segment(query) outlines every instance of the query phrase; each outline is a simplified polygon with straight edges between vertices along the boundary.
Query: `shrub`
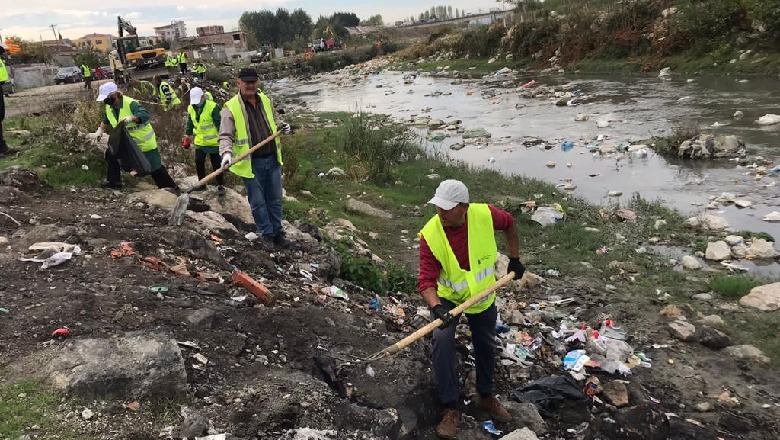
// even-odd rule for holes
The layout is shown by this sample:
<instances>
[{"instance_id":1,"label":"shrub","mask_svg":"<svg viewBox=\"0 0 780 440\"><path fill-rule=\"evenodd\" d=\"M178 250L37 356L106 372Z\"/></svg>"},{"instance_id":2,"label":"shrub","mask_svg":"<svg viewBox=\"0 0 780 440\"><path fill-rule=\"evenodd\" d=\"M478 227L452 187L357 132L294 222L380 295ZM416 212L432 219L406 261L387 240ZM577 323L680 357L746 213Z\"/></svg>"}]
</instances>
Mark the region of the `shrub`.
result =
<instances>
[{"instance_id":1,"label":"shrub","mask_svg":"<svg viewBox=\"0 0 780 440\"><path fill-rule=\"evenodd\" d=\"M751 289L762 284L760 281L744 275L716 275L710 282L710 289L720 295L729 298L738 298L749 293Z\"/></svg>"},{"instance_id":2,"label":"shrub","mask_svg":"<svg viewBox=\"0 0 780 440\"><path fill-rule=\"evenodd\" d=\"M345 165L345 171L356 180L370 180L380 183L389 181L392 177L392 170L394 166L406 160L414 150L411 134L403 126L385 124L373 118L362 111L358 111L356 115L345 120L341 129L339 142L342 146L343 158Z\"/></svg>"}]
</instances>

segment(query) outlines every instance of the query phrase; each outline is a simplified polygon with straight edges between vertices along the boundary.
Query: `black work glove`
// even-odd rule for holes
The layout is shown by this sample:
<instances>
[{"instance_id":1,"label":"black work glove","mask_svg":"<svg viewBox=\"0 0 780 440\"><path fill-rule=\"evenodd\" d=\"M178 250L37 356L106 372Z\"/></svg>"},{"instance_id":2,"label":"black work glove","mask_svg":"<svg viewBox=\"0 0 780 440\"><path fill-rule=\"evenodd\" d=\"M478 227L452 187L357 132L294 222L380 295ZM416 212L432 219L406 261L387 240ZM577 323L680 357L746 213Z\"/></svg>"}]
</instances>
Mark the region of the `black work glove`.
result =
<instances>
[{"instance_id":1,"label":"black work glove","mask_svg":"<svg viewBox=\"0 0 780 440\"><path fill-rule=\"evenodd\" d=\"M448 311L444 305L438 304L431 309L435 317L442 320L442 324L440 327L441 329L448 327L457 321L456 317L448 313Z\"/></svg>"},{"instance_id":2,"label":"black work glove","mask_svg":"<svg viewBox=\"0 0 780 440\"><path fill-rule=\"evenodd\" d=\"M508 268L507 269L507 273L511 272L515 272L514 280L518 280L521 279L525 271L524 265L520 262L519 258L509 258Z\"/></svg>"}]
</instances>

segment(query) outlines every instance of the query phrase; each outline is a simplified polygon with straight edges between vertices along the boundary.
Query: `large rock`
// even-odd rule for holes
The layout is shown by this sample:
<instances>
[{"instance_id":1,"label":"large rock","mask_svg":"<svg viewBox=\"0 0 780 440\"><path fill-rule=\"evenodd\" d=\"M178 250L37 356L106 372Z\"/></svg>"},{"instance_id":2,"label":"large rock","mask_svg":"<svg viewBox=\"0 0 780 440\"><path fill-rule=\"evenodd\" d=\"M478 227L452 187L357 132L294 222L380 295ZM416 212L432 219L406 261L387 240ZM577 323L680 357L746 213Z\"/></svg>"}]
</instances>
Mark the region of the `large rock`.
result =
<instances>
[{"instance_id":1,"label":"large rock","mask_svg":"<svg viewBox=\"0 0 780 440\"><path fill-rule=\"evenodd\" d=\"M189 225L195 230L205 235L218 231L229 231L234 233L238 233L238 229L233 224L228 221L219 213L212 211L196 212L187 210L185 214L185 218L184 223Z\"/></svg>"},{"instance_id":2,"label":"large rock","mask_svg":"<svg viewBox=\"0 0 780 440\"><path fill-rule=\"evenodd\" d=\"M777 251L775 250L774 243L758 238L754 238L751 242L747 250L747 259L769 259L773 258L777 256Z\"/></svg>"},{"instance_id":3,"label":"large rock","mask_svg":"<svg viewBox=\"0 0 780 440\"><path fill-rule=\"evenodd\" d=\"M717 241L713 242L709 242L706 249L705 254L705 259L710 260L716 261L720 261L728 259L731 257L731 249L725 241Z\"/></svg>"},{"instance_id":4,"label":"large rock","mask_svg":"<svg viewBox=\"0 0 780 440\"><path fill-rule=\"evenodd\" d=\"M719 350L731 345L731 340L726 334L714 328L702 324L697 330L695 336L699 343L711 349Z\"/></svg>"},{"instance_id":5,"label":"large rock","mask_svg":"<svg viewBox=\"0 0 780 440\"><path fill-rule=\"evenodd\" d=\"M547 427L545 422L539 413L537 407L532 403L521 403L510 401L504 404L505 407L512 416L514 426L522 426L531 430L534 434L542 435L547 432Z\"/></svg>"},{"instance_id":6,"label":"large rock","mask_svg":"<svg viewBox=\"0 0 780 440\"><path fill-rule=\"evenodd\" d=\"M218 197L215 187L210 186L204 191L191 194L191 199L199 199L208 205L209 209L223 215L231 215L236 217L246 223L254 224L254 220L251 214L251 209L245 196L242 195L230 188L226 188L226 194L222 197ZM140 191L128 195L128 199L132 202L142 202L148 205L160 207L165 210L172 209L178 197L170 191L162 189L150 189L152 190ZM191 185L188 181L196 182L191 178L182 180L182 185L188 189Z\"/></svg>"},{"instance_id":7,"label":"large rock","mask_svg":"<svg viewBox=\"0 0 780 440\"><path fill-rule=\"evenodd\" d=\"M614 380L603 385L603 394L609 402L611 402L615 407L620 408L627 406L629 403L629 397L628 390L624 381Z\"/></svg>"},{"instance_id":8,"label":"large rock","mask_svg":"<svg viewBox=\"0 0 780 440\"><path fill-rule=\"evenodd\" d=\"M698 216L687 219L686 224L694 228L704 230L718 231L726 229L730 227L725 218L707 214L703 214Z\"/></svg>"},{"instance_id":9,"label":"large rock","mask_svg":"<svg viewBox=\"0 0 780 440\"><path fill-rule=\"evenodd\" d=\"M668 329L671 335L676 338L683 341L689 342L695 340L696 329L694 325L684 320L677 320L668 324Z\"/></svg>"},{"instance_id":10,"label":"large rock","mask_svg":"<svg viewBox=\"0 0 780 440\"><path fill-rule=\"evenodd\" d=\"M685 255L682 259L681 263L683 268L689 270L698 270L702 268L702 264L694 257L689 255Z\"/></svg>"},{"instance_id":11,"label":"large rock","mask_svg":"<svg viewBox=\"0 0 780 440\"><path fill-rule=\"evenodd\" d=\"M347 210L359 213L365 215L373 217L385 218L389 219L392 218L392 214L378 208L373 207L367 203L351 198L347 200L346 206Z\"/></svg>"},{"instance_id":12,"label":"large rock","mask_svg":"<svg viewBox=\"0 0 780 440\"><path fill-rule=\"evenodd\" d=\"M133 203L141 202L151 206L156 206L166 210L171 210L175 204L178 196L171 192L163 189L151 189L153 190L140 191L129 194L128 199Z\"/></svg>"},{"instance_id":13,"label":"large rock","mask_svg":"<svg viewBox=\"0 0 780 440\"><path fill-rule=\"evenodd\" d=\"M517 429L506 435L499 440L538 440L537 435L533 431L526 427L521 429Z\"/></svg>"},{"instance_id":14,"label":"large rock","mask_svg":"<svg viewBox=\"0 0 780 440\"><path fill-rule=\"evenodd\" d=\"M146 398L170 399L186 394L188 389L184 360L176 341L159 334L142 334L138 333L109 339L76 338L63 345L49 347L26 361L17 364L20 374L32 374L63 393L83 398L109 398L127 400Z\"/></svg>"},{"instance_id":15,"label":"large rock","mask_svg":"<svg viewBox=\"0 0 780 440\"><path fill-rule=\"evenodd\" d=\"M774 311L780 309L780 282L758 286L752 289L749 294L742 297L739 302L742 306L753 307L763 311Z\"/></svg>"},{"instance_id":16,"label":"large rock","mask_svg":"<svg viewBox=\"0 0 780 440\"><path fill-rule=\"evenodd\" d=\"M721 352L740 360L748 360L763 363L769 363L770 359L759 349L752 345L735 345L724 348Z\"/></svg>"}]
</instances>

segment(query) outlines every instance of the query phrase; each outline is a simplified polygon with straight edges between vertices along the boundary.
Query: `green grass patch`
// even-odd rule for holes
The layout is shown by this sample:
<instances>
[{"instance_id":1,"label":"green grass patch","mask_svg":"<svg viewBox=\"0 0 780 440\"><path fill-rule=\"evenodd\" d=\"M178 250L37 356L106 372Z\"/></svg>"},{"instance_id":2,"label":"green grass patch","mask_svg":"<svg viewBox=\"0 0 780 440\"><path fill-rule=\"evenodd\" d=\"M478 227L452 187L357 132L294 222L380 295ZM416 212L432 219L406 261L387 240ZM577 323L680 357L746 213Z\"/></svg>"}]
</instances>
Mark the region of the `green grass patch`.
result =
<instances>
[{"instance_id":1,"label":"green grass patch","mask_svg":"<svg viewBox=\"0 0 780 440\"><path fill-rule=\"evenodd\" d=\"M752 288L763 284L762 282L751 277L742 275L717 275L711 279L709 284L712 291L723 297L736 299L749 293Z\"/></svg>"},{"instance_id":2,"label":"green grass patch","mask_svg":"<svg viewBox=\"0 0 780 440\"><path fill-rule=\"evenodd\" d=\"M45 431L53 422L52 414L54 410L57 398L41 389L37 383L30 381L24 381L6 387L0 391L0 431L0 438L15 438L25 433L28 428L35 425Z\"/></svg>"}]
</instances>

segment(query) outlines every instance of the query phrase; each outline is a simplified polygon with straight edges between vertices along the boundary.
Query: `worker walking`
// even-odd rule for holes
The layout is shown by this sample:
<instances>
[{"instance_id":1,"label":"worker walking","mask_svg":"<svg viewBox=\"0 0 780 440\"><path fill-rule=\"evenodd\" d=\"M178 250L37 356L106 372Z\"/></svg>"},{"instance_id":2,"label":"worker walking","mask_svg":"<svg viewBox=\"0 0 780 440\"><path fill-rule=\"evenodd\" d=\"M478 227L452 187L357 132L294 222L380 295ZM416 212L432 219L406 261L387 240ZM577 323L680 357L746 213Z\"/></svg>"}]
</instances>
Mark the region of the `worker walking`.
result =
<instances>
[{"instance_id":1,"label":"worker walking","mask_svg":"<svg viewBox=\"0 0 780 440\"><path fill-rule=\"evenodd\" d=\"M90 68L86 64L82 64L80 68L81 68L83 77L84 79L84 88L87 89L92 89L91 85L92 79L92 73Z\"/></svg>"},{"instance_id":2,"label":"worker walking","mask_svg":"<svg viewBox=\"0 0 780 440\"><path fill-rule=\"evenodd\" d=\"M437 214L429 220L420 232L418 291L431 309L433 317L441 319L443 324L432 333L432 359L440 401L444 409L443 416L436 430L438 436L447 439L456 439L460 420L458 377L456 363L456 325L461 316L452 316L449 311L494 284L496 280L495 270L497 248L494 230L504 231L510 257L508 271L514 271L516 279L521 279L525 269L519 259L519 241L513 218L510 214L491 205L475 203L470 204L468 189L461 181L446 180L441 182L429 204L435 205ZM497 313L494 293L465 311L472 336L476 369L476 405L489 413L495 421L508 422L513 418L494 396L495 345Z\"/></svg>"},{"instance_id":3,"label":"worker walking","mask_svg":"<svg viewBox=\"0 0 780 440\"><path fill-rule=\"evenodd\" d=\"M185 49L180 49L180 52L177 57L177 61L180 68L180 71L182 75L186 74L187 72L187 55L184 50Z\"/></svg>"},{"instance_id":4,"label":"worker walking","mask_svg":"<svg viewBox=\"0 0 780 440\"><path fill-rule=\"evenodd\" d=\"M194 71L197 75L200 80L205 80L206 68L204 64L200 61L196 62L193 68Z\"/></svg>"},{"instance_id":5,"label":"worker walking","mask_svg":"<svg viewBox=\"0 0 780 440\"><path fill-rule=\"evenodd\" d=\"M158 188L171 188L177 193L179 189L163 164L157 146L155 133L149 121L149 113L142 105L135 100L121 93L114 82L108 82L100 85L97 101L105 103L104 112L101 123L95 134L99 139L108 127L115 129L121 124L126 128L129 134L151 165L151 176ZM122 189L119 158L112 154L109 148L105 154L107 165L107 181L102 186L107 188Z\"/></svg>"},{"instance_id":6,"label":"worker walking","mask_svg":"<svg viewBox=\"0 0 780 440\"><path fill-rule=\"evenodd\" d=\"M160 76L156 75L153 77L154 93L159 99L159 101L163 108L166 112L178 106L181 102L176 93L175 89L166 82L162 80Z\"/></svg>"},{"instance_id":7,"label":"worker walking","mask_svg":"<svg viewBox=\"0 0 780 440\"><path fill-rule=\"evenodd\" d=\"M230 167L230 171L243 179L252 213L258 231L266 242L278 247L288 246L282 227L282 185L281 166L283 165L281 143L278 137L253 153L251 157L233 164L233 155L241 155L279 130L288 135L291 130L289 124L281 123L277 126L270 99L258 87L258 74L253 68L241 68L238 77L238 94L226 102L221 114L219 137L220 152L222 157L221 167Z\"/></svg>"},{"instance_id":8,"label":"worker walking","mask_svg":"<svg viewBox=\"0 0 780 440\"><path fill-rule=\"evenodd\" d=\"M2 85L9 80L9 75L4 61L5 53L5 48L0 44L0 157L4 157L10 153L9 149L5 141L2 124L5 117L5 109L4 94L2 91Z\"/></svg>"},{"instance_id":9,"label":"worker walking","mask_svg":"<svg viewBox=\"0 0 780 440\"><path fill-rule=\"evenodd\" d=\"M195 158L198 180L203 179L206 175L205 167L206 157L210 160L213 171L220 169L221 163L219 152L219 135L221 106L212 100L208 96L200 87L194 87L189 91L190 103L187 109L188 113L188 118L185 131L186 136L183 141L183 147L188 150L191 144L195 144ZM219 174L216 178L218 196L223 196L225 192L224 181L224 174ZM192 191L203 191L206 186L199 186Z\"/></svg>"}]
</instances>

